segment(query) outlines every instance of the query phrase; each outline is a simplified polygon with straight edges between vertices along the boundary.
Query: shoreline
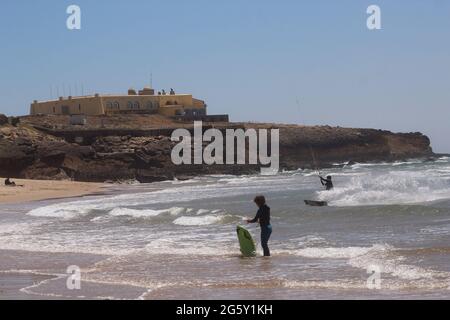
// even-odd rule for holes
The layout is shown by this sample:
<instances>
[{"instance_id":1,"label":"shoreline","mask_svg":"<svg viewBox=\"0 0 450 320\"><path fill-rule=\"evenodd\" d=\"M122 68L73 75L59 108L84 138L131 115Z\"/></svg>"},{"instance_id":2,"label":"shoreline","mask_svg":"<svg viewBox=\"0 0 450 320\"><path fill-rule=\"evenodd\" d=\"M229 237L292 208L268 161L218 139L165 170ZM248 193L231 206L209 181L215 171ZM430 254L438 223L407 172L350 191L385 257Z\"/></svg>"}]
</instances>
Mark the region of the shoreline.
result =
<instances>
[{"instance_id":1,"label":"shoreline","mask_svg":"<svg viewBox=\"0 0 450 320\"><path fill-rule=\"evenodd\" d=\"M11 179L19 186L13 187L9 187L4 185L5 178L0 178L0 205L13 204L18 204L26 202L56 199L78 197L89 195L93 195L99 193L104 192L106 188L110 186L110 184L103 183L81 182L66 181L44 180L16 179Z\"/></svg>"}]
</instances>

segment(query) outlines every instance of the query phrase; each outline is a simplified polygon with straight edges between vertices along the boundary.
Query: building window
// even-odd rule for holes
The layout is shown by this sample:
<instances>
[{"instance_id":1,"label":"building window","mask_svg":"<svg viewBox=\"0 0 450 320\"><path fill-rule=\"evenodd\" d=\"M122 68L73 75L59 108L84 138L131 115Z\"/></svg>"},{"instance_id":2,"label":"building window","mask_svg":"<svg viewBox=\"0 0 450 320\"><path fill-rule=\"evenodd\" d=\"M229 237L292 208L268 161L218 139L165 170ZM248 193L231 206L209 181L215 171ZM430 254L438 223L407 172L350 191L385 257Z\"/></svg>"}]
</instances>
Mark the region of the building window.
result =
<instances>
[{"instance_id":1,"label":"building window","mask_svg":"<svg viewBox=\"0 0 450 320\"><path fill-rule=\"evenodd\" d=\"M153 103L150 101L149 100L146 104L146 109L151 110L154 108Z\"/></svg>"},{"instance_id":2,"label":"building window","mask_svg":"<svg viewBox=\"0 0 450 320\"><path fill-rule=\"evenodd\" d=\"M53 107L53 113L56 113L55 107Z\"/></svg>"},{"instance_id":3,"label":"building window","mask_svg":"<svg viewBox=\"0 0 450 320\"><path fill-rule=\"evenodd\" d=\"M134 109L140 109L140 105L139 102L135 101L137 102L134 102L134 106L133 104Z\"/></svg>"},{"instance_id":4,"label":"building window","mask_svg":"<svg viewBox=\"0 0 450 320\"><path fill-rule=\"evenodd\" d=\"M114 109L120 110L118 109L120 109L120 105L118 101L115 101L114 104Z\"/></svg>"},{"instance_id":5,"label":"building window","mask_svg":"<svg viewBox=\"0 0 450 320\"><path fill-rule=\"evenodd\" d=\"M69 115L70 113L70 107L68 106L61 106L61 113L64 115Z\"/></svg>"},{"instance_id":6,"label":"building window","mask_svg":"<svg viewBox=\"0 0 450 320\"><path fill-rule=\"evenodd\" d=\"M133 102L129 101L127 104L127 108L129 109L133 109Z\"/></svg>"},{"instance_id":7,"label":"building window","mask_svg":"<svg viewBox=\"0 0 450 320\"><path fill-rule=\"evenodd\" d=\"M107 102L106 106L108 110L109 108L110 110L114 107L113 106L112 102Z\"/></svg>"}]
</instances>

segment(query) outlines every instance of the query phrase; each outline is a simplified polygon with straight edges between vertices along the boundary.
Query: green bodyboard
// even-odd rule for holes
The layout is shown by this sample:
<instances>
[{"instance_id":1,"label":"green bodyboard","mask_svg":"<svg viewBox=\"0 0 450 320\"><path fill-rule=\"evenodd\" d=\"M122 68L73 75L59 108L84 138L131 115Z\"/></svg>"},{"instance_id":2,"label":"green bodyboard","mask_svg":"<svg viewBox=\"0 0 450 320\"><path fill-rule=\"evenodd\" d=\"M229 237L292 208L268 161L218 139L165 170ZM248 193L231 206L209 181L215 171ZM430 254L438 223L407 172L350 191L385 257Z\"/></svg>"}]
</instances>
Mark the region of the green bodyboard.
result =
<instances>
[{"instance_id":1,"label":"green bodyboard","mask_svg":"<svg viewBox=\"0 0 450 320\"><path fill-rule=\"evenodd\" d=\"M255 257L256 255L256 246L254 241L249 231L244 228L240 226L237 226L237 234L240 246L240 250L243 256L246 257Z\"/></svg>"}]
</instances>

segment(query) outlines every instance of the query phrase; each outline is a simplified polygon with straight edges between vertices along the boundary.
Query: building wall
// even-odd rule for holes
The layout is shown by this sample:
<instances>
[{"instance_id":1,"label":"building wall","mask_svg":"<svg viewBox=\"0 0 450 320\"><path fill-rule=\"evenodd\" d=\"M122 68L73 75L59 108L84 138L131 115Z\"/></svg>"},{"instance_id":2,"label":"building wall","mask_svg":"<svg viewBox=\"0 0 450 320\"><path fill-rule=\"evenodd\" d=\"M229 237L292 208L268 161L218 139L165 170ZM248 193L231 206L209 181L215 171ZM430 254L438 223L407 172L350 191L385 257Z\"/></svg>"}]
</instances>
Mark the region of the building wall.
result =
<instances>
[{"instance_id":1,"label":"building wall","mask_svg":"<svg viewBox=\"0 0 450 320\"><path fill-rule=\"evenodd\" d=\"M196 108L206 108L206 106L205 101L193 98L193 106Z\"/></svg>"},{"instance_id":2,"label":"building wall","mask_svg":"<svg viewBox=\"0 0 450 320\"><path fill-rule=\"evenodd\" d=\"M178 114L176 113L182 113L184 109L184 107L179 105L167 105L160 108L158 112L163 115L168 116L174 116Z\"/></svg>"},{"instance_id":3,"label":"building wall","mask_svg":"<svg viewBox=\"0 0 450 320\"><path fill-rule=\"evenodd\" d=\"M188 107L189 106L193 106L193 99L192 95L161 95L156 97L160 98L159 99L161 107L165 106L176 105L184 106Z\"/></svg>"},{"instance_id":4,"label":"building wall","mask_svg":"<svg viewBox=\"0 0 450 320\"><path fill-rule=\"evenodd\" d=\"M60 100L45 102L33 103L31 106L31 114L74 114L97 115L104 114L104 111L101 100L101 97L84 97L82 98L76 98Z\"/></svg>"},{"instance_id":5,"label":"building wall","mask_svg":"<svg viewBox=\"0 0 450 320\"><path fill-rule=\"evenodd\" d=\"M159 113L164 115L173 117L174 116L180 116L186 114L199 114L201 113L206 115L206 106L202 100L192 99L191 95L191 100L189 104L172 104L161 104L159 111ZM169 102L169 100L165 99L163 101L167 100Z\"/></svg>"},{"instance_id":6,"label":"building wall","mask_svg":"<svg viewBox=\"0 0 450 320\"><path fill-rule=\"evenodd\" d=\"M105 113L113 113L122 111L143 110L152 111L156 112L159 108L159 101L157 96L148 96L130 95L128 96L102 96L102 102Z\"/></svg>"}]
</instances>

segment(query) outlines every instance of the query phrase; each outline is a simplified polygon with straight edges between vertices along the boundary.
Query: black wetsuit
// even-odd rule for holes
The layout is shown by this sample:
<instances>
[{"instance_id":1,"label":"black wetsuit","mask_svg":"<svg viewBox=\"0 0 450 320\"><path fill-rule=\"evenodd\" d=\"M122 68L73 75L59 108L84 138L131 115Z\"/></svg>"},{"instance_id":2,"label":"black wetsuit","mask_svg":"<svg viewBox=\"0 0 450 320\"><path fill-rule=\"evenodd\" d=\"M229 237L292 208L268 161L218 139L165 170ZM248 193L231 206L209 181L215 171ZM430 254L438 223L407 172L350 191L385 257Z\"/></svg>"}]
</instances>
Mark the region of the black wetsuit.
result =
<instances>
[{"instance_id":1,"label":"black wetsuit","mask_svg":"<svg viewBox=\"0 0 450 320\"><path fill-rule=\"evenodd\" d=\"M12 183L8 177L5 181L5 186L15 186L16 185L13 181Z\"/></svg>"},{"instance_id":2,"label":"black wetsuit","mask_svg":"<svg viewBox=\"0 0 450 320\"><path fill-rule=\"evenodd\" d=\"M263 249L264 253L264 256L270 256L270 251L268 246L268 242L272 232L272 227L270 221L270 208L266 205L262 205L259 209L254 219L249 221L249 223L255 223L259 221L259 223L261 227L261 245Z\"/></svg>"},{"instance_id":3,"label":"black wetsuit","mask_svg":"<svg viewBox=\"0 0 450 320\"><path fill-rule=\"evenodd\" d=\"M326 186L326 190L332 190L334 188L333 183L331 179L327 179L320 177L322 185Z\"/></svg>"}]
</instances>

